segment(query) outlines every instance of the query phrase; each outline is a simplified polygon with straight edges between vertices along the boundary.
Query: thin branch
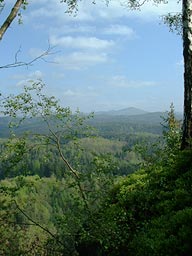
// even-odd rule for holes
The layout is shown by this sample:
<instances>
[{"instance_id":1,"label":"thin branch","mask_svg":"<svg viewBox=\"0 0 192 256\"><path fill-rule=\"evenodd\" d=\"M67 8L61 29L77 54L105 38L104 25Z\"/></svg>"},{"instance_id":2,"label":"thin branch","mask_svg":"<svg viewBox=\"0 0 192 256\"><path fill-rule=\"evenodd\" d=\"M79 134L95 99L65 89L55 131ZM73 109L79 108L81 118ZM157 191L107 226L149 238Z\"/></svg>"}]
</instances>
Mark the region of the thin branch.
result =
<instances>
[{"instance_id":1,"label":"thin branch","mask_svg":"<svg viewBox=\"0 0 192 256\"><path fill-rule=\"evenodd\" d=\"M54 54L57 52L53 52L51 51L55 48L49 45L46 51L45 51L41 54L28 62L18 61L18 55L20 52L21 47L16 53L15 56L15 62L0 66L0 69L14 68L23 66L27 66L27 67L32 65L35 62L39 60L43 60L44 62L53 63L55 62L49 61L48 61L44 58L50 55Z\"/></svg>"},{"instance_id":2,"label":"thin branch","mask_svg":"<svg viewBox=\"0 0 192 256\"><path fill-rule=\"evenodd\" d=\"M18 63L18 58L17 58L19 54L21 51L21 46L20 46L15 55L15 62L13 63Z\"/></svg>"},{"instance_id":3,"label":"thin branch","mask_svg":"<svg viewBox=\"0 0 192 256\"><path fill-rule=\"evenodd\" d=\"M5 219L0 219L0 222L3 223L12 225L23 226L37 226L36 223L32 222L34 223L19 222L9 221ZM73 235L69 233L65 233L64 235L70 237Z\"/></svg>"},{"instance_id":4,"label":"thin branch","mask_svg":"<svg viewBox=\"0 0 192 256\"><path fill-rule=\"evenodd\" d=\"M132 10L140 10L140 9L145 3L149 1L149 0L136 1L132 1L134 0L128 1L127 0L122 2L122 6L125 6L127 9L127 7Z\"/></svg>"},{"instance_id":5,"label":"thin branch","mask_svg":"<svg viewBox=\"0 0 192 256\"><path fill-rule=\"evenodd\" d=\"M9 221L5 219L0 219L0 223L1 222L12 225L25 226L37 226L33 223L27 223L19 222Z\"/></svg>"},{"instance_id":6,"label":"thin branch","mask_svg":"<svg viewBox=\"0 0 192 256\"><path fill-rule=\"evenodd\" d=\"M136 7L137 8L139 8L145 4L148 0L143 0L142 2L137 4Z\"/></svg>"},{"instance_id":7,"label":"thin branch","mask_svg":"<svg viewBox=\"0 0 192 256\"><path fill-rule=\"evenodd\" d=\"M57 141L56 145L61 158L66 165L69 169L71 173L75 176L79 190L81 194L83 200L85 204L86 208L90 214L89 204L88 206L88 204L86 195L80 181L80 178L78 172L72 168L70 164L66 159L63 154L62 151L59 139L57 139Z\"/></svg>"},{"instance_id":8,"label":"thin branch","mask_svg":"<svg viewBox=\"0 0 192 256\"><path fill-rule=\"evenodd\" d=\"M18 210L31 222L36 226L40 228L47 233L57 241L55 242L57 242L63 246L65 245L55 236L57 235L55 235L49 230L41 225L35 221L27 214L20 208L15 199L14 202Z\"/></svg>"},{"instance_id":9,"label":"thin branch","mask_svg":"<svg viewBox=\"0 0 192 256\"><path fill-rule=\"evenodd\" d=\"M79 175L78 171L75 170L67 160L64 156L61 147L60 139L59 137L51 128L49 121L42 115L42 117L47 126L49 131L53 137L53 141L55 142L56 146L56 147L61 158L64 163L68 168L70 172L74 177L76 179L77 185L79 189L80 193L85 204L87 210L90 212L89 206L87 200L84 190L81 184Z\"/></svg>"}]
</instances>

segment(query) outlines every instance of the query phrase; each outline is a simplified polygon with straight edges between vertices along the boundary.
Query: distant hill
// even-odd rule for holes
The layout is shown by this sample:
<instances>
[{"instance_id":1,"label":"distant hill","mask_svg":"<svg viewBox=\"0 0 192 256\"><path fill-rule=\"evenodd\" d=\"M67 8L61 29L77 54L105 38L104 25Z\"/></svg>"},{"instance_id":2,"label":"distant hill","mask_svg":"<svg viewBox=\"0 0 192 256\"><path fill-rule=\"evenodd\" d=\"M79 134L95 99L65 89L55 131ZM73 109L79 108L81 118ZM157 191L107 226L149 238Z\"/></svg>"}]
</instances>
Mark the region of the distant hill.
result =
<instances>
[{"instance_id":1,"label":"distant hill","mask_svg":"<svg viewBox=\"0 0 192 256\"><path fill-rule=\"evenodd\" d=\"M163 130L163 126L162 125L165 121L162 119L167 117L167 112L148 112L144 111L145 113L140 115L138 111L137 113L139 114L131 115L132 114L126 115L126 111L120 111L117 113L125 113L117 115L113 114L108 114L112 112L110 111L106 112L101 112L96 114L93 119L90 119L90 124L97 128L99 132L99 136L100 135L106 138L123 138L129 134L140 133L144 132L145 133L157 134L161 135ZM180 120L182 119L182 115L178 113L176 113L176 117L179 121Z\"/></svg>"},{"instance_id":2,"label":"distant hill","mask_svg":"<svg viewBox=\"0 0 192 256\"><path fill-rule=\"evenodd\" d=\"M120 110L107 111L99 112L95 113L94 118L89 120L88 123L98 129L100 135L109 138L121 136L126 136L127 134L141 132L146 132L156 134L162 134L162 127L161 123L163 123L163 117L167 116L167 112L147 112L143 110L130 107L132 108L128 108ZM19 134L29 130L34 132L43 133L47 131L47 126L40 118L36 117L36 118L25 120L21 127L15 130ZM10 119L7 117L0 117L0 138L4 138L9 136L9 132L8 125ZM182 115L176 112L176 117L178 120L182 120Z\"/></svg>"},{"instance_id":3,"label":"distant hill","mask_svg":"<svg viewBox=\"0 0 192 256\"><path fill-rule=\"evenodd\" d=\"M125 116L140 115L145 114L150 112L144 111L144 110L132 107L128 107L130 108L119 109L121 110L116 110L104 111L96 112L95 115L104 115L117 116L121 116L121 115Z\"/></svg>"}]
</instances>

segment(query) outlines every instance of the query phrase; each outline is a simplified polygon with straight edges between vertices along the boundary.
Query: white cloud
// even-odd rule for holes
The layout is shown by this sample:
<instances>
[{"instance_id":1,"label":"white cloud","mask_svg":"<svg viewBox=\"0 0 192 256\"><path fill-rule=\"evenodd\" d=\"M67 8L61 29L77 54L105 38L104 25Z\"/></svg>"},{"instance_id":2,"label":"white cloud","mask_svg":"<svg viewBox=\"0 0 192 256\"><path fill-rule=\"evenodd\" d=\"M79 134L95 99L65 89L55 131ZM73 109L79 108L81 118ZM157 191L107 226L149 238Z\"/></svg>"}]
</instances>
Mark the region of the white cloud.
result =
<instances>
[{"instance_id":1,"label":"white cloud","mask_svg":"<svg viewBox=\"0 0 192 256\"><path fill-rule=\"evenodd\" d=\"M70 89L66 90L63 94L63 96L79 96L80 94L71 90L72 89Z\"/></svg>"},{"instance_id":2,"label":"white cloud","mask_svg":"<svg viewBox=\"0 0 192 256\"><path fill-rule=\"evenodd\" d=\"M74 34L79 33L77 34L84 33L95 33L96 31L96 27L94 26L82 24L73 24L73 23L69 25L65 25L63 26L58 28L52 27L50 30L50 34L54 35L69 34Z\"/></svg>"},{"instance_id":3,"label":"white cloud","mask_svg":"<svg viewBox=\"0 0 192 256\"><path fill-rule=\"evenodd\" d=\"M181 11L181 3L178 4L176 0L169 0L168 3L162 4L164 3L158 4L160 5L155 4L151 1L147 2L141 6L140 10L130 10L127 6L126 1L122 0L111 0L107 8L99 8L98 13L99 11L99 16L100 16L105 19L119 18L126 17L137 17L149 20L154 20L155 16L157 18L161 15L163 15L169 12L177 12Z\"/></svg>"},{"instance_id":4,"label":"white cloud","mask_svg":"<svg viewBox=\"0 0 192 256\"><path fill-rule=\"evenodd\" d=\"M138 17L150 20L155 18L168 12L176 12L181 11L181 3L177 4L177 0L169 0L167 4L162 4L156 5L151 1L147 2L141 7L141 11L130 11L126 6L126 1L122 0L110 0L108 5L103 1L95 0L96 4L92 4L92 1L78 1L78 10L76 15L74 14L70 15L66 13L67 8L66 4L61 3L57 0L48 0L50 1L44 0L35 0L30 3L33 7L33 9L30 13L31 18L52 18L52 21L57 22L64 24L62 21L68 22L69 21L73 22L74 21L89 21L104 19L110 20L118 18L127 17Z\"/></svg>"},{"instance_id":5,"label":"white cloud","mask_svg":"<svg viewBox=\"0 0 192 256\"><path fill-rule=\"evenodd\" d=\"M75 100L79 100L77 101L81 102L80 106L82 103L83 102L88 101L98 96L98 94L96 92L87 90L85 91L81 91L74 89L76 90L68 89L59 95L65 99L63 100L67 100L67 99L71 101L72 100L74 100L75 103Z\"/></svg>"},{"instance_id":6,"label":"white cloud","mask_svg":"<svg viewBox=\"0 0 192 256\"><path fill-rule=\"evenodd\" d=\"M26 75L19 75L14 77L14 79L19 80L21 80L17 82L16 86L23 87L23 86L31 84L31 80L32 81L38 80L43 78L43 73L39 70L37 70L33 72Z\"/></svg>"},{"instance_id":7,"label":"white cloud","mask_svg":"<svg viewBox=\"0 0 192 256\"><path fill-rule=\"evenodd\" d=\"M135 88L148 87L155 86L156 84L155 82L151 81L136 81L130 80L130 81L124 76L120 76L116 75L118 76L113 76L109 82L109 86L110 85L114 87L125 88Z\"/></svg>"},{"instance_id":8,"label":"white cloud","mask_svg":"<svg viewBox=\"0 0 192 256\"><path fill-rule=\"evenodd\" d=\"M129 26L114 24L116 25L112 25L109 27L104 28L102 32L105 34L112 35L119 35L129 37L133 37L135 33L132 28L128 27Z\"/></svg>"},{"instance_id":9,"label":"white cloud","mask_svg":"<svg viewBox=\"0 0 192 256\"><path fill-rule=\"evenodd\" d=\"M70 21L88 21L93 20L92 14L88 11L88 7L83 4L79 4L79 9L77 14L73 13L72 14L66 13L68 9L67 5L57 0L51 0L49 1L37 1L33 2L33 9L30 13L30 17L35 19L40 18L53 18L55 22Z\"/></svg>"},{"instance_id":10,"label":"white cloud","mask_svg":"<svg viewBox=\"0 0 192 256\"><path fill-rule=\"evenodd\" d=\"M30 81L28 80L23 80L19 81L16 85L18 87L23 87L30 84Z\"/></svg>"},{"instance_id":11,"label":"white cloud","mask_svg":"<svg viewBox=\"0 0 192 256\"><path fill-rule=\"evenodd\" d=\"M135 35L135 31L131 28L130 27L125 25L113 24L109 26L104 27L83 25L75 25L71 24L71 26L67 25L62 27L63 28L51 28L50 30L51 38L55 39L56 37L59 38L59 36L67 34L67 35L72 34L93 34L104 35L125 36L129 38L133 38ZM94 37L93 37L89 37L89 39L93 39L102 40ZM87 40L87 37L82 38L86 40ZM108 41L111 43L113 43L113 41ZM107 40L103 40L101 41L105 41Z\"/></svg>"},{"instance_id":12,"label":"white cloud","mask_svg":"<svg viewBox=\"0 0 192 256\"><path fill-rule=\"evenodd\" d=\"M80 98L89 97L94 97L99 95L94 91L87 91L85 92L77 90L66 89L68 90L64 91L62 95L65 97L82 97Z\"/></svg>"},{"instance_id":13,"label":"white cloud","mask_svg":"<svg viewBox=\"0 0 192 256\"><path fill-rule=\"evenodd\" d=\"M149 2L142 6L141 11L142 14L142 11L145 16L147 13L151 13L153 16L153 14L158 15L164 15L169 12L180 12L181 10L181 1L179 4L177 0L169 0L168 3L155 4L151 2Z\"/></svg>"},{"instance_id":14,"label":"white cloud","mask_svg":"<svg viewBox=\"0 0 192 256\"><path fill-rule=\"evenodd\" d=\"M59 93L57 91L55 92L58 97L62 103L66 106L70 106L71 109L75 111L78 108L80 108L80 110L87 113L94 110L95 108L95 104L100 96L96 91L91 91L86 89L88 88L80 89L82 88L72 88L68 87L67 90L65 86L63 86L64 90L61 89Z\"/></svg>"},{"instance_id":15,"label":"white cloud","mask_svg":"<svg viewBox=\"0 0 192 256\"><path fill-rule=\"evenodd\" d=\"M43 78L43 74L40 70L36 70L35 72L29 74L29 77L35 79L42 79Z\"/></svg>"},{"instance_id":16,"label":"white cloud","mask_svg":"<svg viewBox=\"0 0 192 256\"><path fill-rule=\"evenodd\" d=\"M62 37L52 36L51 35L50 40L51 45L58 45L64 47L72 48L87 49L97 49L95 50L105 49L114 45L114 42L111 40L104 40L94 37L78 37L64 36Z\"/></svg>"},{"instance_id":17,"label":"white cloud","mask_svg":"<svg viewBox=\"0 0 192 256\"><path fill-rule=\"evenodd\" d=\"M98 54L82 52L74 52L70 54L65 56L66 55L56 57L54 61L62 66L63 68L68 69L74 70L81 69L85 69L90 66L102 63L105 63L107 60L107 55L104 53L98 53Z\"/></svg>"}]
</instances>

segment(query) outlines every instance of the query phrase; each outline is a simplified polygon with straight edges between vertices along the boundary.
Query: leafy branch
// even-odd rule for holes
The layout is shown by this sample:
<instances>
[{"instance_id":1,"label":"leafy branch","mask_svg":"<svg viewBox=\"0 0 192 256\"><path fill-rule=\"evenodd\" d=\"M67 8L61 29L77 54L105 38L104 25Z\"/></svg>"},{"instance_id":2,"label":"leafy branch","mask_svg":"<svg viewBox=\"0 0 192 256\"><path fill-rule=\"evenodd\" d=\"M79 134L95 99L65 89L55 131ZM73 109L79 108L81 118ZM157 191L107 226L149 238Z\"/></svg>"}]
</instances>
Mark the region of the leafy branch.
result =
<instances>
[{"instance_id":1,"label":"leafy branch","mask_svg":"<svg viewBox=\"0 0 192 256\"><path fill-rule=\"evenodd\" d=\"M37 146L37 141L39 146L46 145L50 145L51 147L55 147L62 161L67 168L70 174L74 178L75 184L78 188L82 199L87 210L89 211L89 206L87 198L82 182L80 173L72 167L71 163L68 161L63 152L62 143L67 143L73 140L75 144L81 136L86 136L86 129L88 132L89 128L84 122L90 116L83 116L78 110L74 115L69 108L60 106L58 100L56 100L54 96L49 97L43 94L42 91L44 85L41 80L39 80L31 83L33 85L24 87L24 92L15 96L12 95L7 97L2 100L2 113L6 116L8 116L12 119L9 125L12 136L10 142L7 144L8 148L8 152L6 152L6 157L5 161L11 162L11 166L18 163L22 160L23 155L29 152L28 147L32 150L33 146L28 146L28 141L33 141ZM45 127L43 134L39 133L34 133L28 132L21 138L17 139L17 136L14 136L16 129L25 121L35 117L39 119Z\"/></svg>"}]
</instances>

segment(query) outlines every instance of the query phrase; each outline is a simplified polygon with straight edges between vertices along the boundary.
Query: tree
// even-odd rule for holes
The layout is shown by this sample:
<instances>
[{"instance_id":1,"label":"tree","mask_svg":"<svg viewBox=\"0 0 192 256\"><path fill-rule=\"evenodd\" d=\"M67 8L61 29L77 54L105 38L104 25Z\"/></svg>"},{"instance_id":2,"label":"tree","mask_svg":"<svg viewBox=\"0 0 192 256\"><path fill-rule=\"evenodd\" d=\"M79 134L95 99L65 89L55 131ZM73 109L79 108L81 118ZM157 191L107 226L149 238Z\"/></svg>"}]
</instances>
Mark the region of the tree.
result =
<instances>
[{"instance_id":1,"label":"tree","mask_svg":"<svg viewBox=\"0 0 192 256\"><path fill-rule=\"evenodd\" d=\"M0 162L3 166L3 169L14 173L22 183L17 183L17 188L9 190L8 185L0 186L0 194L10 195L13 200L16 211L22 219L15 218L15 214L10 215L6 218L7 212L1 210L4 206L0 209L0 222L2 222L6 230L3 234L2 242L12 239L14 234L12 230L15 226L20 227L33 226L38 228L51 238L49 243L49 239L47 245L53 251L68 249L75 250L76 238L89 232L87 229L87 218L96 223L92 218L95 210L99 208L104 197L113 182L112 172L115 168L116 161L109 155L93 155L93 160L89 165L87 170L83 169L78 160L83 149L81 141L91 134L90 126L86 122L90 116L84 116L78 111L74 113L67 107L60 106L59 101L52 96L48 98L42 91L44 85L40 79L38 82L32 82L31 86L25 86L23 93L16 95L4 96L0 97L0 114L9 117L10 138L1 144L2 148L0 156ZM23 178L22 174L26 175L25 170L27 170L24 165L21 165L22 173L14 170L17 165L22 164L22 160L27 158L27 155L36 152L44 158L50 158L52 162L55 157L51 149L55 149L57 154L63 164L60 169L62 179L60 181L65 183L65 187L55 192L53 200L64 202L62 213L53 214L54 224L56 230L54 233L47 224L42 223L41 213L38 208L38 214L31 215L31 206L18 200L17 195L18 189L23 187ZM18 129L20 125L29 123L31 119L35 119L41 126L36 128L32 125L32 131L28 128L25 133L20 133ZM30 247L35 250L39 248L46 249L45 243L38 239L38 243ZM20 241L24 241L26 229L16 232L17 237ZM67 151L70 146L74 146L74 154L73 161L70 161ZM24 252L20 252L20 247L17 249L18 242L13 244L19 255L26 255L24 246ZM8 254L9 248L3 246L2 252ZM75 255L64 251L62 255ZM33 203L33 194L29 194L30 199ZM9 211L10 205L6 205L6 211ZM3 204L7 201L2 197ZM51 186L55 184L52 179ZM27 238L26 243L30 244ZM51 253L49 255L58 255ZM32 181L35 178L31 177ZM35 187L33 182L32 187ZM46 194L44 190L43 194Z\"/></svg>"},{"instance_id":2,"label":"tree","mask_svg":"<svg viewBox=\"0 0 192 256\"><path fill-rule=\"evenodd\" d=\"M178 30L182 27L183 45L184 70L184 103L183 126L182 137L181 148L182 150L192 148L192 91L192 4L191 0L182 0L182 10L182 14L180 13L172 15L169 13L164 19L165 23L167 23L172 31L174 28ZM142 0L144 1L136 0L131 0L127 1L128 8L139 8L149 0ZM168 1L160 0L153 0L153 2L158 4L161 3L165 3ZM181 1L181 0L178 0L178 4Z\"/></svg>"},{"instance_id":3,"label":"tree","mask_svg":"<svg viewBox=\"0 0 192 256\"><path fill-rule=\"evenodd\" d=\"M24 10L27 4L27 1L23 0L17 0L14 5L9 14L5 19L5 20L2 24L0 28L0 39L1 41L5 33L11 24L18 14L20 9L21 9L23 6ZM4 0L1 0L0 3L1 3L0 7L1 9L1 13L4 7Z\"/></svg>"},{"instance_id":4,"label":"tree","mask_svg":"<svg viewBox=\"0 0 192 256\"><path fill-rule=\"evenodd\" d=\"M191 148L192 132L192 4L191 0L183 0L183 14L182 18L183 30L183 45L184 67L184 112L183 131L182 143L181 147L182 149Z\"/></svg>"},{"instance_id":5,"label":"tree","mask_svg":"<svg viewBox=\"0 0 192 256\"><path fill-rule=\"evenodd\" d=\"M181 22L183 38L183 46L184 68L184 110L183 131L181 149L191 148L192 132L192 78L191 80L192 74L192 5L191 0L182 0L183 5L182 16L181 13L172 15L168 14L165 18L165 23L169 23L171 30L174 26L177 30L180 26L180 20ZM17 15L18 15L21 8L25 9L28 3L26 0L17 0L9 14L3 23L0 28L0 40L2 40L4 34ZM150 1L156 4L164 3L165 5L167 2L167 0L127 0L124 4L130 9L140 9L141 6ZM62 0L59 2L67 4L68 8L68 12L78 11L78 4L81 0ZM5 0L0 0L0 11L2 12ZM106 0L106 4L110 2L109 0ZM178 0L178 3L182 1Z\"/></svg>"}]
</instances>

